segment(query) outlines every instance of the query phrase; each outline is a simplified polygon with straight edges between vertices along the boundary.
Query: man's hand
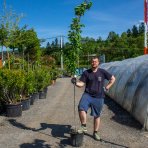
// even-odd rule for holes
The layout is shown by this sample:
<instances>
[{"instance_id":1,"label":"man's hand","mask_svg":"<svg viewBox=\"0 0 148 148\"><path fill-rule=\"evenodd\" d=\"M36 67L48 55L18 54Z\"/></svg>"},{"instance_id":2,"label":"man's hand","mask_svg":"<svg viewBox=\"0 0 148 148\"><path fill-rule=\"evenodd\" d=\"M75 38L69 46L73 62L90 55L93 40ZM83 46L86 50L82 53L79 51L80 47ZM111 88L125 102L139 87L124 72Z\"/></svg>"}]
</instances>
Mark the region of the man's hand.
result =
<instances>
[{"instance_id":1,"label":"man's hand","mask_svg":"<svg viewBox=\"0 0 148 148\"><path fill-rule=\"evenodd\" d=\"M75 86L77 81L77 80L74 76L71 80L71 84L72 82Z\"/></svg>"},{"instance_id":2,"label":"man's hand","mask_svg":"<svg viewBox=\"0 0 148 148\"><path fill-rule=\"evenodd\" d=\"M104 91L104 92L108 92L110 90L106 88L108 87L103 87Z\"/></svg>"},{"instance_id":3,"label":"man's hand","mask_svg":"<svg viewBox=\"0 0 148 148\"><path fill-rule=\"evenodd\" d=\"M104 86L104 91L108 92L110 88L114 83L115 82L115 78L116 77L112 76L110 81L109 82L105 88Z\"/></svg>"}]
</instances>

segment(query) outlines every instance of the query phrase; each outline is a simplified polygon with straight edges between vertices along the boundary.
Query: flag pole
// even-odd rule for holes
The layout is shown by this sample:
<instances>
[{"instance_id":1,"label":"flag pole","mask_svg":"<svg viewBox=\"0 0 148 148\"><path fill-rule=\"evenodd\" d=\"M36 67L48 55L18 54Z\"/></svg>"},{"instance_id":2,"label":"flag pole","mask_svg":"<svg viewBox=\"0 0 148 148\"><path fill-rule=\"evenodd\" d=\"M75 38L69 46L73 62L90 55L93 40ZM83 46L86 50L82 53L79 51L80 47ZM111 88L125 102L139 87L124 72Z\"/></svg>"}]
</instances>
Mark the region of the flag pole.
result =
<instances>
[{"instance_id":1,"label":"flag pole","mask_svg":"<svg viewBox=\"0 0 148 148\"><path fill-rule=\"evenodd\" d=\"M147 44L147 34L148 30L147 26L148 18L148 4L147 0L144 0L144 24L145 28L144 35L144 54L148 54L148 50L147 52L148 49Z\"/></svg>"}]
</instances>

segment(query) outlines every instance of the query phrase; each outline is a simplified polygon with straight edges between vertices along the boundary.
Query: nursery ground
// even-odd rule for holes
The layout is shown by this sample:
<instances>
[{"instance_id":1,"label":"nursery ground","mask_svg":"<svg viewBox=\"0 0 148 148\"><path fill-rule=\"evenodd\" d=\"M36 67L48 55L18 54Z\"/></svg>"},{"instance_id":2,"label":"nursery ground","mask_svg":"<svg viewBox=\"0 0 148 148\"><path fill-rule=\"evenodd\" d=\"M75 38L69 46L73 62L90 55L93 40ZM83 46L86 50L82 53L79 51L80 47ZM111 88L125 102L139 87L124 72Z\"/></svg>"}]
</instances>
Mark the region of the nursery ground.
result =
<instances>
[{"instance_id":1,"label":"nursery ground","mask_svg":"<svg viewBox=\"0 0 148 148\"><path fill-rule=\"evenodd\" d=\"M0 115L0 148L58 148L71 147L69 140L70 137L69 132L71 125L74 125L73 104L73 86L70 82L70 78L62 78L58 79L55 85L49 86L48 90L47 99L42 99L35 103L35 105L31 106L31 109L27 111L24 111L22 117L18 118L8 118ZM88 121L87 123L88 131L84 138L83 148L125 148L129 147L134 148L144 148L148 147L148 133L141 130L142 126L135 120L124 110L112 100L106 97L105 104L103 110L100 131L102 141L96 141L92 138L93 126L93 118L88 115ZM76 103L77 105L84 89L76 88ZM78 127L80 125L79 120L77 115L76 123Z\"/></svg>"}]
</instances>

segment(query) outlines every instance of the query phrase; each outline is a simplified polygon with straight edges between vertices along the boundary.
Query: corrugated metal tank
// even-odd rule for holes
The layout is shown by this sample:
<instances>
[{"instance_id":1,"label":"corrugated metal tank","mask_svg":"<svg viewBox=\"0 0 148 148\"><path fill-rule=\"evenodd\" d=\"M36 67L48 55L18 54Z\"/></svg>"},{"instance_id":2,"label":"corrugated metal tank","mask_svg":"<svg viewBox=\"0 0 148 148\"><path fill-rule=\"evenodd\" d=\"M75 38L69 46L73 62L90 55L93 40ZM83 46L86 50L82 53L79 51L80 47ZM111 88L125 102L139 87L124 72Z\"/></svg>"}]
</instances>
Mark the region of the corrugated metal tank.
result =
<instances>
[{"instance_id":1,"label":"corrugated metal tank","mask_svg":"<svg viewBox=\"0 0 148 148\"><path fill-rule=\"evenodd\" d=\"M116 77L116 81L114 85L112 87L107 94L107 95L113 99L125 109L129 112L143 125L146 130L148 130L148 55L143 55L145 56L140 56L136 58L127 59L122 61L118 61L109 63L105 63L100 65L101 68L105 69Z\"/></svg>"}]
</instances>

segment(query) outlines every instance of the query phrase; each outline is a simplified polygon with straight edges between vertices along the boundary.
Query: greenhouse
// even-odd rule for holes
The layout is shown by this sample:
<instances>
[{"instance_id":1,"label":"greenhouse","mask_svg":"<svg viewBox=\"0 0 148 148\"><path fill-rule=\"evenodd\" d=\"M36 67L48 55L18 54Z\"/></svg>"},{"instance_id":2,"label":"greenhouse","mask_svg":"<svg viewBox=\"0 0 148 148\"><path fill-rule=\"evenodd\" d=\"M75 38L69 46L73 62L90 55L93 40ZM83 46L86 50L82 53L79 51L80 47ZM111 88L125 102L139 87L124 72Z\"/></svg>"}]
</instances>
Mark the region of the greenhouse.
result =
<instances>
[{"instance_id":1,"label":"greenhouse","mask_svg":"<svg viewBox=\"0 0 148 148\"><path fill-rule=\"evenodd\" d=\"M143 55L145 56L140 56L136 58L127 59L127 60L113 62L102 64L101 67L107 70L111 73L116 77L116 81L112 88L107 94L107 95L113 99L125 109L129 112L142 124L145 129L148 129L148 90L147 92L148 84L148 55Z\"/></svg>"}]
</instances>

